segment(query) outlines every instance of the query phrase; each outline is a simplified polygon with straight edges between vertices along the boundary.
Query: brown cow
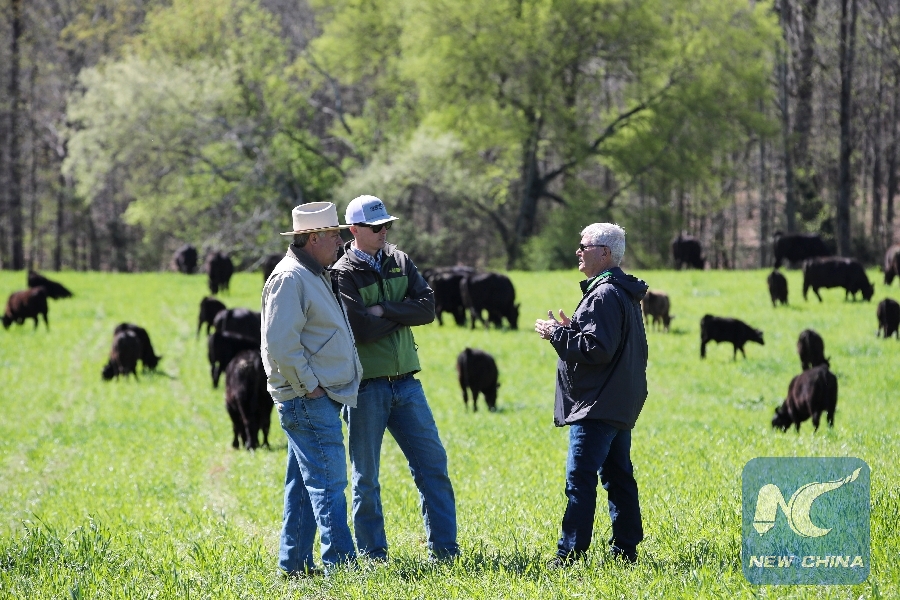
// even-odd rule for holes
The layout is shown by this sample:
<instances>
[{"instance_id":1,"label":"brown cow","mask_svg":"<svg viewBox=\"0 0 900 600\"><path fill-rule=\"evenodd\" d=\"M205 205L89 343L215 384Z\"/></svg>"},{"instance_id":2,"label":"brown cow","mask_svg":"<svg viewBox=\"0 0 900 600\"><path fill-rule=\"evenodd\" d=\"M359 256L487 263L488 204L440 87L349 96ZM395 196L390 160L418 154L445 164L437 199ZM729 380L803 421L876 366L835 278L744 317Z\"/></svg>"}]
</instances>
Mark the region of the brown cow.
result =
<instances>
[{"instance_id":1,"label":"brown cow","mask_svg":"<svg viewBox=\"0 0 900 600\"><path fill-rule=\"evenodd\" d=\"M776 408L771 425L785 431L793 424L799 433L800 423L811 417L814 428L817 432L822 412L827 413L827 420L829 427L833 427L838 393L838 386L836 377L829 371L828 365L821 365L805 371L793 378L789 385L788 394L782 405Z\"/></svg>"},{"instance_id":2,"label":"brown cow","mask_svg":"<svg viewBox=\"0 0 900 600\"><path fill-rule=\"evenodd\" d=\"M671 320L675 316L669 314L670 306L670 302L668 297L664 292L649 290L641 301L641 308L644 316L645 324L652 316L652 324L655 330L657 325L666 332L668 332Z\"/></svg>"},{"instance_id":3,"label":"brown cow","mask_svg":"<svg viewBox=\"0 0 900 600\"><path fill-rule=\"evenodd\" d=\"M34 330L38 328L38 316L42 316L46 327L49 332L48 314L47 293L43 286L12 293L7 302L2 320L4 329L8 329L10 325L14 322L20 325L28 318L34 319Z\"/></svg>"}]
</instances>

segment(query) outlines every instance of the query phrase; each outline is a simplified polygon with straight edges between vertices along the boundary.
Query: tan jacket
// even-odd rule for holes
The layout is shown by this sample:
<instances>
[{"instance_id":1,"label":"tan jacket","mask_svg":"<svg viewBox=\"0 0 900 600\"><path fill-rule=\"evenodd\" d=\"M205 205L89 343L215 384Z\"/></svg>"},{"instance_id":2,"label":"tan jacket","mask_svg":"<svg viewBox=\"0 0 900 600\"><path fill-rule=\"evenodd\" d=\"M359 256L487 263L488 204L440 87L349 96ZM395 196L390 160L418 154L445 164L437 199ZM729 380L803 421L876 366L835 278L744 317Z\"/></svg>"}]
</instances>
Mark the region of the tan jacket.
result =
<instances>
[{"instance_id":1,"label":"tan jacket","mask_svg":"<svg viewBox=\"0 0 900 600\"><path fill-rule=\"evenodd\" d=\"M343 307L333 293L330 274L304 252L289 250L265 283L262 296L261 325L261 353L264 367L268 378L267 387L274 401L282 402L307 395L318 386L322 387L330 398L355 408L358 388L362 373L353 335Z\"/></svg>"}]
</instances>

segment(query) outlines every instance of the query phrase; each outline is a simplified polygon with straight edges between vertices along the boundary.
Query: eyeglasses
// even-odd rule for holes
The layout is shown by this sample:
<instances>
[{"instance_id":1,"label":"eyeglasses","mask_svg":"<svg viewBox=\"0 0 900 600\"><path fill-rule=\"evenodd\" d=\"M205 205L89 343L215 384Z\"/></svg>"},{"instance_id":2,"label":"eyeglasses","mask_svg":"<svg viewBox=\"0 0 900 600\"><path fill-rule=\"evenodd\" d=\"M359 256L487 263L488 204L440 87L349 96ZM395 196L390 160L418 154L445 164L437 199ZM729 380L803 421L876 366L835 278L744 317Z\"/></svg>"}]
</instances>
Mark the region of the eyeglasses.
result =
<instances>
[{"instance_id":1,"label":"eyeglasses","mask_svg":"<svg viewBox=\"0 0 900 600\"><path fill-rule=\"evenodd\" d=\"M391 229L393 221L389 221L383 224L373 225L369 224L361 223L356 224L357 227L363 227L370 228L373 233L378 233L383 229L387 230Z\"/></svg>"},{"instance_id":2,"label":"eyeglasses","mask_svg":"<svg viewBox=\"0 0 900 600\"><path fill-rule=\"evenodd\" d=\"M595 244L588 244L590 245L579 244L578 249L583 252L587 249L589 248L598 247L604 247L608 248L609 247L605 245Z\"/></svg>"}]
</instances>

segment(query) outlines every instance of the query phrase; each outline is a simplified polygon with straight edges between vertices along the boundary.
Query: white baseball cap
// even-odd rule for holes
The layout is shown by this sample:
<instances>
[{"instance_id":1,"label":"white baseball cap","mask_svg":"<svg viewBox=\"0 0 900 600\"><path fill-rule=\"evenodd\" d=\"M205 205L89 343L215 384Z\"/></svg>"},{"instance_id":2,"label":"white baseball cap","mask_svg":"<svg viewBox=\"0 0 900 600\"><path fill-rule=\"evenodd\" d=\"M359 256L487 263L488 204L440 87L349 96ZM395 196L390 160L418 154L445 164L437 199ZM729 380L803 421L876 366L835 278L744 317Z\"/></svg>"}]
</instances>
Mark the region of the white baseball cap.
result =
<instances>
[{"instance_id":1,"label":"white baseball cap","mask_svg":"<svg viewBox=\"0 0 900 600\"><path fill-rule=\"evenodd\" d=\"M376 225L399 219L388 214L383 202L379 198L369 195L364 195L354 198L349 204L345 213L345 223L348 225L361 224Z\"/></svg>"}]
</instances>

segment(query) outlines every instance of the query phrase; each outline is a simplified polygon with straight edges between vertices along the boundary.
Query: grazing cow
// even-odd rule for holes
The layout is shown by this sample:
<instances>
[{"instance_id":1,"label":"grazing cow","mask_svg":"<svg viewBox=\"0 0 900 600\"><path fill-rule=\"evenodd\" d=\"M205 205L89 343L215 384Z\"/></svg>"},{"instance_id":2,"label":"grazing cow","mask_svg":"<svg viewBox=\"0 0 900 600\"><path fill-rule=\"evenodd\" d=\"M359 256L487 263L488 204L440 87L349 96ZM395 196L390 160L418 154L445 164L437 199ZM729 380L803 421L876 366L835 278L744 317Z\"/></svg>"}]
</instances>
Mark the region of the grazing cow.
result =
<instances>
[{"instance_id":1,"label":"grazing cow","mask_svg":"<svg viewBox=\"0 0 900 600\"><path fill-rule=\"evenodd\" d=\"M786 278L777 270L773 270L767 277L767 283L773 307L776 307L776 303L780 301L782 305L787 305L788 301L788 286Z\"/></svg>"},{"instance_id":2,"label":"grazing cow","mask_svg":"<svg viewBox=\"0 0 900 600\"><path fill-rule=\"evenodd\" d=\"M477 400L479 393L483 393L490 412L496 411L496 399L499 386L498 379L498 370L494 358L489 354L480 350L466 347L458 356L456 363L459 383L462 389L463 399L467 410L468 408L468 390L472 390L473 402L473 412L477 412Z\"/></svg>"},{"instance_id":3,"label":"grazing cow","mask_svg":"<svg viewBox=\"0 0 900 600\"><path fill-rule=\"evenodd\" d=\"M488 320L498 328L502 327L502 318L506 318L512 330L516 331L520 305L515 303L515 290L511 281L507 276L496 273L482 273L463 278L460 283L461 297L465 306L469 310L472 321L471 326L473 330L478 319L487 327L489 323L482 318L482 311L487 310L488 314Z\"/></svg>"},{"instance_id":4,"label":"grazing cow","mask_svg":"<svg viewBox=\"0 0 900 600\"><path fill-rule=\"evenodd\" d=\"M431 268L427 274L426 280L434 292L436 317L440 325L443 326L442 313L447 312L452 314L457 325L464 326L465 322L466 307L463 302L460 285L463 279L475 273L475 269L468 267Z\"/></svg>"},{"instance_id":5,"label":"grazing cow","mask_svg":"<svg viewBox=\"0 0 900 600\"><path fill-rule=\"evenodd\" d=\"M764 346L763 333L760 329L755 329L738 319L717 317L708 314L703 316L700 323L701 335L701 359L706 357L706 344L710 341L732 343L734 352L733 360L736 360L736 353L739 349L746 360L744 346L749 340Z\"/></svg>"},{"instance_id":6,"label":"grazing cow","mask_svg":"<svg viewBox=\"0 0 900 600\"><path fill-rule=\"evenodd\" d=\"M34 271L29 270L27 278L27 283L29 288L41 287L45 289L48 298L55 299L59 299L68 298L73 296L72 292L60 283L53 281Z\"/></svg>"},{"instance_id":7,"label":"grazing cow","mask_svg":"<svg viewBox=\"0 0 900 600\"><path fill-rule=\"evenodd\" d=\"M234 267L230 258L225 254L221 252L213 252L208 255L206 265L206 269L208 276L208 285L210 290L213 295L217 294L220 289L224 291L229 290L230 280L234 271Z\"/></svg>"},{"instance_id":8,"label":"grazing cow","mask_svg":"<svg viewBox=\"0 0 900 600\"><path fill-rule=\"evenodd\" d=\"M208 336L208 359L210 363L213 388L217 388L220 376L226 369L231 360L241 352L245 350L255 350L259 351L260 347L259 339L255 339L245 336L217 329Z\"/></svg>"},{"instance_id":9,"label":"grazing cow","mask_svg":"<svg viewBox=\"0 0 900 600\"><path fill-rule=\"evenodd\" d=\"M702 256L702 247L700 241L696 238L692 236L681 233L671 241L672 256L676 269L680 270L685 265L703 270L704 266L704 259Z\"/></svg>"},{"instance_id":10,"label":"grazing cow","mask_svg":"<svg viewBox=\"0 0 900 600\"><path fill-rule=\"evenodd\" d=\"M815 430L817 431L822 412L826 412L829 427L833 427L838 393L838 386L836 378L827 365L821 365L805 371L793 378L789 385L788 394L782 405L776 408L771 425L785 431L793 424L799 433L800 423L811 417Z\"/></svg>"},{"instance_id":11,"label":"grazing cow","mask_svg":"<svg viewBox=\"0 0 900 600\"><path fill-rule=\"evenodd\" d=\"M132 331L137 336L141 343L141 352L140 359L142 363L144 371L155 371L159 361L164 357L155 355L155 353L147 331L143 328L134 324L128 323L121 323L115 328L114 333L116 334L123 331Z\"/></svg>"},{"instance_id":12,"label":"grazing cow","mask_svg":"<svg viewBox=\"0 0 900 600\"><path fill-rule=\"evenodd\" d=\"M670 306L670 302L668 297L664 292L649 290L641 301L641 308L644 315L645 325L652 316L652 324L655 329L658 324L664 331L668 332L671 320L675 316L669 314Z\"/></svg>"},{"instance_id":13,"label":"grazing cow","mask_svg":"<svg viewBox=\"0 0 900 600\"><path fill-rule=\"evenodd\" d=\"M49 332L48 314L47 293L43 287L37 287L13 293L9 296L2 319L4 329L8 329L10 325L14 322L20 325L28 318L34 319L34 330L38 328L38 316L42 316L46 327Z\"/></svg>"},{"instance_id":14,"label":"grazing cow","mask_svg":"<svg viewBox=\"0 0 900 600\"><path fill-rule=\"evenodd\" d=\"M108 363L102 369L102 379L109 381L114 377L118 379L119 375L124 375L126 379L129 373L133 374L136 381L139 380L136 367L142 353L142 346L139 337L133 330L127 329L120 330L117 328L114 335L112 346Z\"/></svg>"},{"instance_id":15,"label":"grazing cow","mask_svg":"<svg viewBox=\"0 0 900 600\"><path fill-rule=\"evenodd\" d=\"M798 338L797 347L797 351L801 361L802 370L805 370L822 365L829 366L829 362L824 355L824 342L820 335L812 329L806 329L801 332Z\"/></svg>"},{"instance_id":16,"label":"grazing cow","mask_svg":"<svg viewBox=\"0 0 900 600\"><path fill-rule=\"evenodd\" d=\"M773 235L774 268L779 268L785 259L790 262L797 262L812 258L828 256L831 254L820 236L816 234L784 233L778 231Z\"/></svg>"},{"instance_id":17,"label":"grazing cow","mask_svg":"<svg viewBox=\"0 0 900 600\"><path fill-rule=\"evenodd\" d=\"M863 267L856 259L836 257L826 257L806 260L803 264L803 296L806 301L808 288L812 288L819 301L823 301L818 290L824 288L843 287L845 291L845 301L848 295L852 294L854 302L856 298L856 293L861 291L864 300L870 301L874 291L874 287L868 279Z\"/></svg>"},{"instance_id":18,"label":"grazing cow","mask_svg":"<svg viewBox=\"0 0 900 600\"><path fill-rule=\"evenodd\" d=\"M900 333L897 332L900 327L900 304L893 299L887 298L879 303L876 314L879 326L877 335L882 333L885 340L892 335L900 339Z\"/></svg>"},{"instance_id":19,"label":"grazing cow","mask_svg":"<svg viewBox=\"0 0 900 600\"><path fill-rule=\"evenodd\" d=\"M216 330L244 337L255 340L259 347L261 343L261 317L259 312L254 311L244 308L233 308L223 311L219 311L213 320L213 326Z\"/></svg>"},{"instance_id":20,"label":"grazing cow","mask_svg":"<svg viewBox=\"0 0 900 600\"><path fill-rule=\"evenodd\" d=\"M173 256L173 263L177 271L184 274L192 274L196 272L198 255L196 248L189 244L184 244L176 250Z\"/></svg>"},{"instance_id":21,"label":"grazing cow","mask_svg":"<svg viewBox=\"0 0 900 600\"><path fill-rule=\"evenodd\" d=\"M262 269L264 282L267 281L269 277L280 261L284 258L285 254L270 254L263 260L261 267Z\"/></svg>"},{"instance_id":22,"label":"grazing cow","mask_svg":"<svg viewBox=\"0 0 900 600\"><path fill-rule=\"evenodd\" d=\"M264 446L269 447L268 436L271 419L271 412L274 404L266 386L266 375L258 348L240 351L228 364L225 371L225 404L233 425L233 436L232 447L237 448L242 445L249 450L259 447L258 433L262 429Z\"/></svg>"},{"instance_id":23,"label":"grazing cow","mask_svg":"<svg viewBox=\"0 0 900 600\"><path fill-rule=\"evenodd\" d=\"M895 277L900 277L900 244L890 247L886 252L884 260L884 281L885 285L890 285Z\"/></svg>"},{"instance_id":24,"label":"grazing cow","mask_svg":"<svg viewBox=\"0 0 900 600\"><path fill-rule=\"evenodd\" d=\"M220 301L212 297L204 297L201 301L198 319L197 334L198 339L203 324L206 324L206 334L209 335L211 326L213 326L216 315L220 312L226 310L226 306Z\"/></svg>"}]
</instances>

